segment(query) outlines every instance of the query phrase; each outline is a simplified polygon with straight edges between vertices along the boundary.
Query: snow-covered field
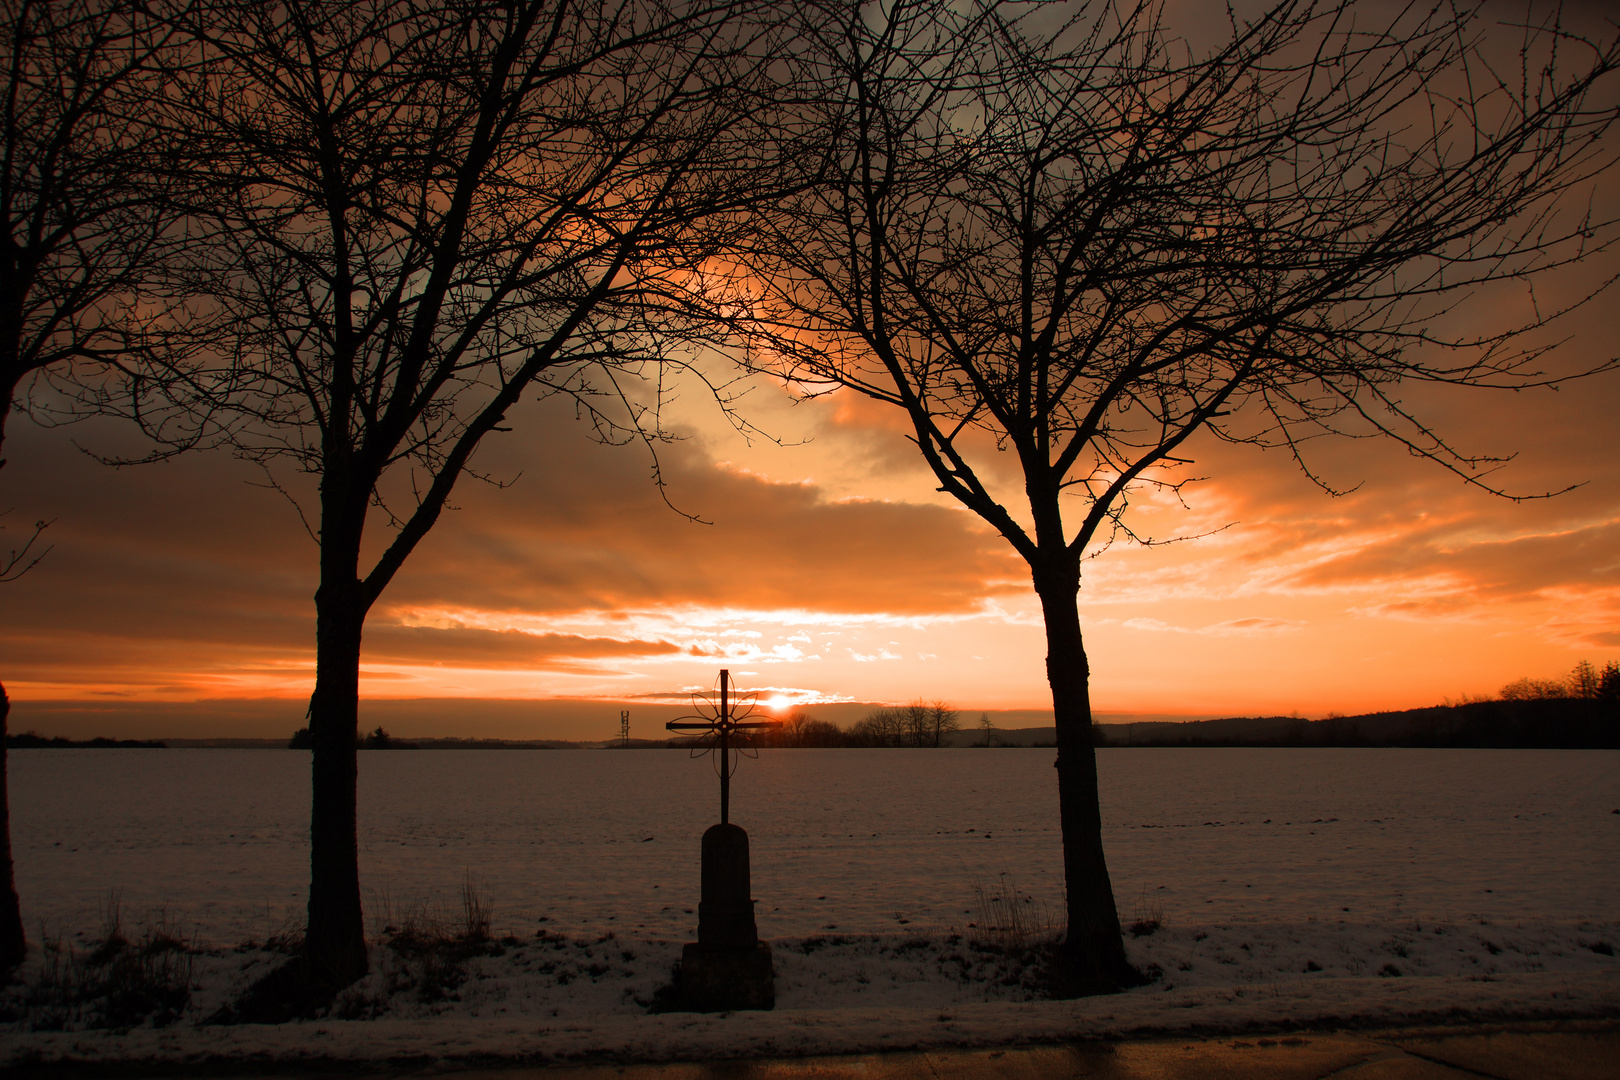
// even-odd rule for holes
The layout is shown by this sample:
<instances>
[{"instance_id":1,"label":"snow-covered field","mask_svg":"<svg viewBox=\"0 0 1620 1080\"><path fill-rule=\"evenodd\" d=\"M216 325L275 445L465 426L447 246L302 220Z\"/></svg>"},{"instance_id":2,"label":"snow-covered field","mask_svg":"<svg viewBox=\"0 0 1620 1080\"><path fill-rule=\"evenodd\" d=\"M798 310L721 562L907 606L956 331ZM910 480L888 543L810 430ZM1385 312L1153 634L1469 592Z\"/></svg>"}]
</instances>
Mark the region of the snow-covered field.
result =
<instances>
[{"instance_id":1,"label":"snow-covered field","mask_svg":"<svg viewBox=\"0 0 1620 1080\"><path fill-rule=\"evenodd\" d=\"M1034 1001L1016 959L986 943L979 894L1017 897L1033 923L1060 918L1062 893L1052 750L766 750L733 780L733 820L749 829L760 934L774 942L778 1000L775 1013L704 1016L646 1011L695 928L699 834L717 815L717 782L708 763L667 751L363 752L360 767L362 875L373 933L409 920L457 923L465 880L493 905L494 947L428 979L421 961L379 944L370 976L342 1002L342 1015L279 1027L197 1026L279 957L261 946L301 914L307 870L308 755L291 751L14 750L10 760L16 873L32 939L53 938L83 954L98 937L110 890L118 890L128 938L150 925L177 925L198 950L187 959L193 991L178 1024L108 1032L81 1031L85 1014L33 1013L9 1026L0 1060L67 1057L324 1056L340 1058L666 1056L820 1052L1061 1037L1084 1033L1471 1015L1579 1015L1620 1012L1620 758L1617 752L1275 749L1114 749L1099 751L1105 842L1124 921L1159 920L1159 930L1128 941L1133 961L1163 973L1155 983L1123 995L1077 1002Z\"/></svg>"}]
</instances>

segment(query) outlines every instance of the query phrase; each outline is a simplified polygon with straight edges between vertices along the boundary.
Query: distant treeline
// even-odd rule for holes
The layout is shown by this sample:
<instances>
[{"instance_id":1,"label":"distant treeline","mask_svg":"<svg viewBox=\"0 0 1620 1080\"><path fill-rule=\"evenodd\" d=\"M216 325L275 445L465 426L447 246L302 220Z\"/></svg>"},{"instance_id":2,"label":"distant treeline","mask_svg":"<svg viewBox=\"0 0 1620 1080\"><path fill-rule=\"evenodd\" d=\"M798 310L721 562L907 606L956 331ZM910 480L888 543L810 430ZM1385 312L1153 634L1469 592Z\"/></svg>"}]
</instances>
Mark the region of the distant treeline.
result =
<instances>
[{"instance_id":1,"label":"distant treeline","mask_svg":"<svg viewBox=\"0 0 1620 1080\"><path fill-rule=\"evenodd\" d=\"M938 747L947 745L947 737L961 728L957 711L946 703L917 701L905 706L879 708L848 729L795 710L782 720L779 727L736 739L739 745L766 747ZM603 743L585 743L556 740L518 740L431 738L400 740L380 726L355 740L358 749L406 750L429 749L565 749L600 746L623 747L617 739ZM681 737L665 740L631 740L628 748L688 748L701 740ZM289 749L312 749L309 728L298 728L287 745Z\"/></svg>"},{"instance_id":2,"label":"distant treeline","mask_svg":"<svg viewBox=\"0 0 1620 1080\"><path fill-rule=\"evenodd\" d=\"M599 741L586 742L562 740L523 740L441 737L431 737L403 740L395 737L380 726L356 739L356 748L370 750L414 750L423 749L478 750L501 749L568 749L597 748L603 744ZM288 749L313 749L308 728L298 728L286 745ZM667 740L635 740L636 745L660 748L667 746Z\"/></svg>"},{"instance_id":3,"label":"distant treeline","mask_svg":"<svg viewBox=\"0 0 1620 1080\"><path fill-rule=\"evenodd\" d=\"M1098 726L1099 746L1246 746L1620 749L1620 703L1587 698L1539 698L1515 700L1493 700L1310 721L1291 717L1238 718L1193 722Z\"/></svg>"},{"instance_id":4,"label":"distant treeline","mask_svg":"<svg viewBox=\"0 0 1620 1080\"><path fill-rule=\"evenodd\" d=\"M98 737L82 740L77 740L60 737L46 737L32 731L20 733L8 733L5 738L6 749L64 748L167 748L163 741L120 739Z\"/></svg>"},{"instance_id":5,"label":"distant treeline","mask_svg":"<svg viewBox=\"0 0 1620 1080\"><path fill-rule=\"evenodd\" d=\"M376 729L356 738L355 744L358 749L387 749L414 750L419 748L417 743L397 740L379 725ZM296 730L288 744L288 749L313 749L312 737L309 728L305 727Z\"/></svg>"},{"instance_id":6,"label":"distant treeline","mask_svg":"<svg viewBox=\"0 0 1620 1080\"><path fill-rule=\"evenodd\" d=\"M960 729L959 713L953 707L942 701L926 702L919 700L904 706L878 708L848 729L798 711L788 714L776 728L761 732L742 741L751 746L785 748L935 748L948 745L947 737ZM699 741L690 737L669 740L670 747L688 747Z\"/></svg>"}]
</instances>

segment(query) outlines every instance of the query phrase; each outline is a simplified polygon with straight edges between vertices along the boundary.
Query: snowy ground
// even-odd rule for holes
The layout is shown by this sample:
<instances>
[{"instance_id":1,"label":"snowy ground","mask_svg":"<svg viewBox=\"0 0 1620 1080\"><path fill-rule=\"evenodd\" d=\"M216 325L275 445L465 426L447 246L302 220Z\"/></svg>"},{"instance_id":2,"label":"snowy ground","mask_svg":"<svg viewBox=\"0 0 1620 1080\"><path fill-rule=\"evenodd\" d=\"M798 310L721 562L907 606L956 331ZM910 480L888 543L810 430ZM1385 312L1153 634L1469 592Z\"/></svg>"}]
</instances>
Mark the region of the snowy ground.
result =
<instances>
[{"instance_id":1,"label":"snowy ground","mask_svg":"<svg viewBox=\"0 0 1620 1080\"><path fill-rule=\"evenodd\" d=\"M649 1014L695 921L698 834L714 818L715 780L706 763L662 751L363 753L361 764L362 873L375 937L372 973L325 1019L276 1027L199 1025L280 957L267 945L298 916L306 873L307 755L272 751L18 751L10 755L16 872L33 940L54 939L58 980L70 960L84 971L99 939L109 890L118 889L128 939L169 927L192 951L150 953L192 990L173 1024L93 1031L106 1009L44 993L51 957L36 959L26 975L34 989L12 990L0 1059L233 1057L432 1058L692 1057L1001 1042L1096 1033L1472 1016L1612 1015L1620 1010L1620 813L1620 753L1551 751L1118 749L1100 752L1106 845L1124 921L1159 921L1159 930L1128 941L1133 961L1161 973L1155 983L1123 995L1069 1003L1034 999L1031 970L986 934L978 896L1017 896L1035 937L1062 901L1051 750L776 751L744 763L733 789L734 819L750 830L760 932L774 943L778 1004L771 1014ZM424 957L388 945L409 922L456 932L467 877L492 905L492 944Z\"/></svg>"}]
</instances>

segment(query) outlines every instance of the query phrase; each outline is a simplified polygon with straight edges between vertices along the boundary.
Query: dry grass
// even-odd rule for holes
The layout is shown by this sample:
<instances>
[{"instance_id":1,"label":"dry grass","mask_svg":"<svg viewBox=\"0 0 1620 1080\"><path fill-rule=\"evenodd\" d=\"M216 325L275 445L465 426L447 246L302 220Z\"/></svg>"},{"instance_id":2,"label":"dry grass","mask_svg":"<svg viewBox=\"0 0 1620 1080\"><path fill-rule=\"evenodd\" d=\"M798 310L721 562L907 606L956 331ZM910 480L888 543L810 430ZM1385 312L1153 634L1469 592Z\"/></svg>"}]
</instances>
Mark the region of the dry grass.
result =
<instances>
[{"instance_id":1,"label":"dry grass","mask_svg":"<svg viewBox=\"0 0 1620 1080\"><path fill-rule=\"evenodd\" d=\"M460 890L460 912L452 912L443 902L398 904L385 892L379 897L382 922L380 939L393 958L387 965L387 995L410 991L423 1002L454 1000L468 976L466 965L473 957L503 954L505 946L491 936L493 905L486 891L468 871ZM376 1003L354 1000L341 1005L339 1011L362 1015Z\"/></svg>"},{"instance_id":2,"label":"dry grass","mask_svg":"<svg viewBox=\"0 0 1620 1080\"><path fill-rule=\"evenodd\" d=\"M488 941L490 936L492 904L487 894L474 880L471 872L467 871L461 890L462 912L461 937L465 940Z\"/></svg>"},{"instance_id":3,"label":"dry grass","mask_svg":"<svg viewBox=\"0 0 1620 1080\"><path fill-rule=\"evenodd\" d=\"M979 944L1010 950L1022 949L1049 942L1057 936L1057 926L1047 905L1020 891L1013 874L1002 872L995 883L989 885L977 877L971 879L977 907L977 921L969 925L970 939Z\"/></svg>"},{"instance_id":4,"label":"dry grass","mask_svg":"<svg viewBox=\"0 0 1620 1080\"><path fill-rule=\"evenodd\" d=\"M142 927L137 940L131 941L124 932L120 894L114 889L103 901L99 936L80 949L41 929L42 961L34 978L26 987L22 1005L34 1030L59 1030L69 1027L126 1029L147 1023L159 1028L179 1020L191 998L195 949L182 928L161 909Z\"/></svg>"},{"instance_id":5,"label":"dry grass","mask_svg":"<svg viewBox=\"0 0 1620 1080\"><path fill-rule=\"evenodd\" d=\"M1133 904L1132 916L1126 927L1129 933L1135 938L1150 936L1162 928L1164 917L1163 906L1156 896L1150 900L1145 888L1140 890Z\"/></svg>"}]
</instances>

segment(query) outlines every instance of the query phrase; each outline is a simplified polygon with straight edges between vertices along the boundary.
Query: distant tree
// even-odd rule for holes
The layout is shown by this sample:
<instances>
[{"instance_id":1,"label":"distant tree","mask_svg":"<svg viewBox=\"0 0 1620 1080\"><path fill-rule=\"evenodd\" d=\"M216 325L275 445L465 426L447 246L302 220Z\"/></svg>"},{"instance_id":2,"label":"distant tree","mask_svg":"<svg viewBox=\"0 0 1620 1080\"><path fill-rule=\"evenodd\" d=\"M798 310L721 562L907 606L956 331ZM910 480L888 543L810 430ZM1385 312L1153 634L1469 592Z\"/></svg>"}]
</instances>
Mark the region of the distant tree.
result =
<instances>
[{"instance_id":1,"label":"distant tree","mask_svg":"<svg viewBox=\"0 0 1620 1080\"><path fill-rule=\"evenodd\" d=\"M922 747L930 745L929 738L929 719L927 706L919 700L897 709L900 730L899 735L901 745L909 747Z\"/></svg>"},{"instance_id":2,"label":"distant tree","mask_svg":"<svg viewBox=\"0 0 1620 1080\"><path fill-rule=\"evenodd\" d=\"M760 737L760 741L766 745L784 747L796 747L801 745L800 736L804 726L811 719L801 710L793 710L781 719L780 726L773 730L767 730Z\"/></svg>"},{"instance_id":3,"label":"distant tree","mask_svg":"<svg viewBox=\"0 0 1620 1080\"><path fill-rule=\"evenodd\" d=\"M295 750L308 750L314 748L309 727L301 727L294 732L288 744L288 749Z\"/></svg>"},{"instance_id":4,"label":"distant tree","mask_svg":"<svg viewBox=\"0 0 1620 1080\"><path fill-rule=\"evenodd\" d=\"M527 393L570 395L609 438L657 438L647 396L707 331L704 268L751 203L770 194L755 166L779 142L761 85L769 78L770 4L733 0L707 4L670 0L316 0L287 4L215 0L176 22L193 48L186 83L166 101L161 120L193 149L182 178L199 242L186 287L217 348L217 363L187 371L167 401L264 467L267 482L292 497L285 468L319 478L304 525L320 548L315 626L310 893L300 992L327 994L366 972L356 827L356 742L362 633L368 612L439 517L486 434L504 430L508 414Z\"/></svg>"},{"instance_id":5,"label":"distant tree","mask_svg":"<svg viewBox=\"0 0 1620 1080\"><path fill-rule=\"evenodd\" d=\"M831 722L807 717L799 732L799 746L810 748L835 748L847 745L847 734L837 725Z\"/></svg>"},{"instance_id":6,"label":"distant tree","mask_svg":"<svg viewBox=\"0 0 1620 1080\"><path fill-rule=\"evenodd\" d=\"M941 747L945 735L960 729L958 712L945 703L938 701L931 703L924 702L919 699L900 709L904 745L918 747Z\"/></svg>"},{"instance_id":7,"label":"distant tree","mask_svg":"<svg viewBox=\"0 0 1620 1080\"><path fill-rule=\"evenodd\" d=\"M1583 659L1574 666L1567 680L1567 695L1574 698L1587 699L1594 699L1599 696L1600 686L1600 677L1592 662Z\"/></svg>"},{"instance_id":8,"label":"distant tree","mask_svg":"<svg viewBox=\"0 0 1620 1080\"><path fill-rule=\"evenodd\" d=\"M1569 697L1569 685L1565 680L1551 679L1537 679L1525 677L1514 681L1502 687L1499 693L1501 700L1509 701L1548 700Z\"/></svg>"},{"instance_id":9,"label":"distant tree","mask_svg":"<svg viewBox=\"0 0 1620 1080\"><path fill-rule=\"evenodd\" d=\"M823 172L802 197L781 200L743 259L760 295L738 314L755 363L815 393L843 386L899 409L939 488L992 525L1027 562L1046 628L1046 669L1054 704L1068 922L1059 958L1077 990L1132 983L1101 837L1087 657L1077 605L1084 560L1112 540L1135 538L1125 513L1134 493L1182 491L1195 435L1284 449L1315 479L1304 449L1323 434L1381 435L1489 490L1480 459L1458 451L1399 393L1407 383L1525 388L1551 383L1515 334L1545 322L1540 308L1516 328L1447 338L1444 316L1469 290L1568 265L1610 242L1611 227L1585 214L1585 187L1612 159L1601 143L1614 111L1588 99L1620 58L1616 45L1584 42L1555 21L1512 28L1520 67L1509 74L1489 51L1482 13L1456 4L1369 6L1350 0L1280 0L1244 18L1229 5L1230 34L1202 49L1163 22L1169 6L1120 0L1073 7L1067 23L1045 6L898 0L828 18L812 5L799 62L822 87Z\"/></svg>"},{"instance_id":10,"label":"distant tree","mask_svg":"<svg viewBox=\"0 0 1620 1080\"><path fill-rule=\"evenodd\" d=\"M920 699L904 706L878 708L857 723L848 735L852 745L876 747L936 747L942 745L944 735L959 729L959 721L956 711L943 702L926 703Z\"/></svg>"},{"instance_id":11,"label":"distant tree","mask_svg":"<svg viewBox=\"0 0 1620 1080\"><path fill-rule=\"evenodd\" d=\"M904 711L894 707L882 707L871 712L851 729L850 736L852 745L870 747L898 747L907 745L907 725Z\"/></svg>"},{"instance_id":12,"label":"distant tree","mask_svg":"<svg viewBox=\"0 0 1620 1080\"><path fill-rule=\"evenodd\" d=\"M1605 665L1599 680L1598 697L1602 700L1613 703L1620 700L1620 663L1611 661Z\"/></svg>"},{"instance_id":13,"label":"distant tree","mask_svg":"<svg viewBox=\"0 0 1620 1080\"><path fill-rule=\"evenodd\" d=\"M1002 740L999 730L986 711L982 712L978 725L980 733L979 740L974 745L987 748L1000 745Z\"/></svg>"},{"instance_id":14,"label":"distant tree","mask_svg":"<svg viewBox=\"0 0 1620 1080\"><path fill-rule=\"evenodd\" d=\"M0 101L0 211L5 231L0 258L0 468L8 419L14 407L27 408L26 389L40 375L71 366L124 366L169 344L160 311L142 291L174 241L159 160L164 147L145 123L149 101L161 93L173 59L168 34L148 3L133 0L8 0L0 17L5 63ZM0 860L8 867L0 904L0 972L17 965L27 952L18 900L10 871L9 805L0 782ZM14 579L37 564L46 552L34 549L48 522L38 521L25 541L0 557L0 583ZM4 732L6 709L0 709L0 777L5 773Z\"/></svg>"},{"instance_id":15,"label":"distant tree","mask_svg":"<svg viewBox=\"0 0 1620 1080\"><path fill-rule=\"evenodd\" d=\"M844 745L847 735L835 724L817 719L800 710L793 710L783 718L781 727L765 734L764 742L770 746L803 748L812 747L835 747Z\"/></svg>"}]
</instances>

